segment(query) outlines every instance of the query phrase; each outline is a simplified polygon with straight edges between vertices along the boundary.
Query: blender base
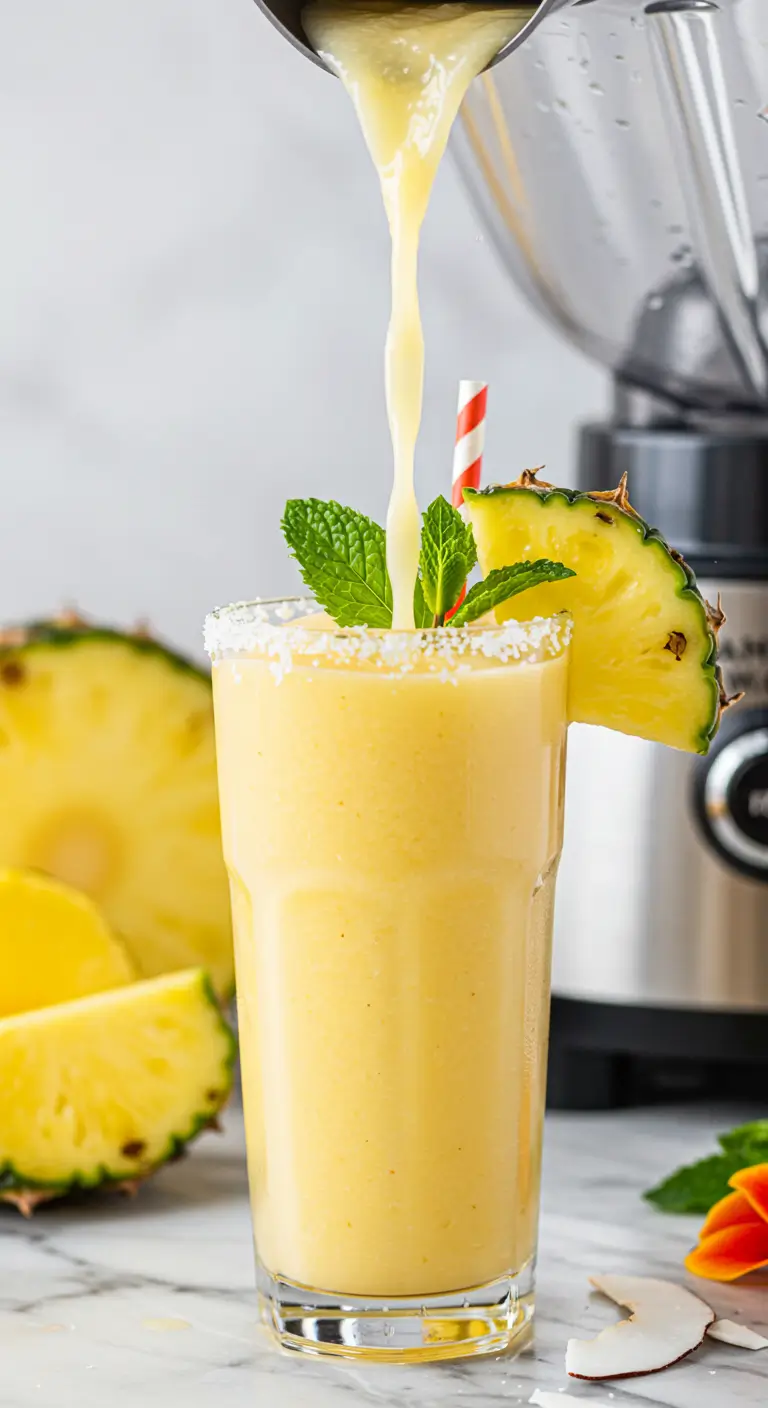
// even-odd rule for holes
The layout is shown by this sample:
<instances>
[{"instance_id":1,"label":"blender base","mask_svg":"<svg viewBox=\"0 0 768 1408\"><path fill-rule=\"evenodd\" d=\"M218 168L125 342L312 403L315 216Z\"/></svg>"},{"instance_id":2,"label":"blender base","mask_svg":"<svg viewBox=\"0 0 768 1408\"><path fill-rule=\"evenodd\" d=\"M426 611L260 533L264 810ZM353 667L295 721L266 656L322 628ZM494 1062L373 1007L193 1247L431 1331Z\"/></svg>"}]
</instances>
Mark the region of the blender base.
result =
<instances>
[{"instance_id":1,"label":"blender base","mask_svg":"<svg viewBox=\"0 0 768 1408\"><path fill-rule=\"evenodd\" d=\"M555 996L552 1001L547 1101L549 1110L594 1111L683 1099L710 1098L739 1101L763 1097L768 1079L768 1013L759 1012L661 1008L592 1002Z\"/></svg>"}]
</instances>

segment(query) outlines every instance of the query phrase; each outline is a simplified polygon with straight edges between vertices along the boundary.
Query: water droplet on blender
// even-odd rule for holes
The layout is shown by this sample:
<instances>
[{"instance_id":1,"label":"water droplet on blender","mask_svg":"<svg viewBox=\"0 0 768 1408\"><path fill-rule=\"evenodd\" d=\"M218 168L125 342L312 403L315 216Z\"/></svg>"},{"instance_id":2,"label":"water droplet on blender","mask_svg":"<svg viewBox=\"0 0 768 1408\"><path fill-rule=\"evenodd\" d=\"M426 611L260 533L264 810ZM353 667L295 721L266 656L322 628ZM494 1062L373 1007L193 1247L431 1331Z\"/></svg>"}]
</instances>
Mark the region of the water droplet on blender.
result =
<instances>
[{"instance_id":1,"label":"water droplet on blender","mask_svg":"<svg viewBox=\"0 0 768 1408\"><path fill-rule=\"evenodd\" d=\"M543 70L547 67L545 63L542 59L537 59L534 64L534 67L539 70Z\"/></svg>"},{"instance_id":2,"label":"water droplet on blender","mask_svg":"<svg viewBox=\"0 0 768 1408\"><path fill-rule=\"evenodd\" d=\"M587 57L583 57L579 62L579 66L583 71L589 69L591 60Z\"/></svg>"},{"instance_id":3,"label":"water droplet on blender","mask_svg":"<svg viewBox=\"0 0 768 1408\"><path fill-rule=\"evenodd\" d=\"M736 98L734 101L734 107L745 107L747 104L747 100L743 98Z\"/></svg>"},{"instance_id":4,"label":"water droplet on blender","mask_svg":"<svg viewBox=\"0 0 768 1408\"><path fill-rule=\"evenodd\" d=\"M616 54L615 57L616 61L622 62L625 61L625 55L621 54Z\"/></svg>"},{"instance_id":5,"label":"water droplet on blender","mask_svg":"<svg viewBox=\"0 0 768 1408\"><path fill-rule=\"evenodd\" d=\"M597 82L593 82L589 84L589 91L599 96L604 96L604 90L602 86Z\"/></svg>"},{"instance_id":6,"label":"water droplet on blender","mask_svg":"<svg viewBox=\"0 0 768 1408\"><path fill-rule=\"evenodd\" d=\"M470 1307L470 1303L468 1298L464 1298L462 1305L464 1309L469 1309Z\"/></svg>"},{"instance_id":7,"label":"water droplet on blender","mask_svg":"<svg viewBox=\"0 0 768 1408\"><path fill-rule=\"evenodd\" d=\"M569 111L569 105L564 99L558 98L555 101L556 108L562 111Z\"/></svg>"},{"instance_id":8,"label":"water droplet on blender","mask_svg":"<svg viewBox=\"0 0 768 1408\"><path fill-rule=\"evenodd\" d=\"M672 262L686 267L690 266L693 261L692 251L689 245L683 244L672 251L670 258Z\"/></svg>"},{"instance_id":9,"label":"water droplet on blender","mask_svg":"<svg viewBox=\"0 0 768 1408\"><path fill-rule=\"evenodd\" d=\"M614 120L616 126L623 130L628 130L631 125L629 121L625 119L618 118Z\"/></svg>"},{"instance_id":10,"label":"water droplet on blender","mask_svg":"<svg viewBox=\"0 0 768 1408\"><path fill-rule=\"evenodd\" d=\"M650 295L647 301L647 306L650 311L660 311L664 306L665 300L660 294Z\"/></svg>"},{"instance_id":11,"label":"water droplet on blender","mask_svg":"<svg viewBox=\"0 0 768 1408\"><path fill-rule=\"evenodd\" d=\"M656 198L651 200L650 203L651 207L655 209L662 209L663 205L662 201Z\"/></svg>"},{"instance_id":12,"label":"water droplet on blender","mask_svg":"<svg viewBox=\"0 0 768 1408\"><path fill-rule=\"evenodd\" d=\"M642 74L640 70L632 70L630 77L631 82L638 84L642 83L643 79Z\"/></svg>"},{"instance_id":13,"label":"water droplet on blender","mask_svg":"<svg viewBox=\"0 0 768 1408\"><path fill-rule=\"evenodd\" d=\"M757 113L758 118L764 121L768 122L768 106Z\"/></svg>"},{"instance_id":14,"label":"water droplet on blender","mask_svg":"<svg viewBox=\"0 0 768 1408\"><path fill-rule=\"evenodd\" d=\"M675 224L667 225L667 233L678 235L684 233L684 227L680 225Z\"/></svg>"},{"instance_id":15,"label":"water droplet on blender","mask_svg":"<svg viewBox=\"0 0 768 1408\"><path fill-rule=\"evenodd\" d=\"M543 100L537 100L536 105L538 110L544 113L549 113L551 109L549 105Z\"/></svg>"}]
</instances>

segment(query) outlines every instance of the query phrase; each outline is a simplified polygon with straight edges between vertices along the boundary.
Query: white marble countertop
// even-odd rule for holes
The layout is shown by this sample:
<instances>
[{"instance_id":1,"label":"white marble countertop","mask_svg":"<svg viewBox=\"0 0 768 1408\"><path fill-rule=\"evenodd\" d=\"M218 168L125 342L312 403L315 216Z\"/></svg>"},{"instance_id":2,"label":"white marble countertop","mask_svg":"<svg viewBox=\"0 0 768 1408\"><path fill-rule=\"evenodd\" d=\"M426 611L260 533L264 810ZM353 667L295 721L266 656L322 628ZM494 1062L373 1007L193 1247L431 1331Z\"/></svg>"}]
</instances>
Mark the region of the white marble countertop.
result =
<instances>
[{"instance_id":1,"label":"white marble countertop","mask_svg":"<svg viewBox=\"0 0 768 1408\"><path fill-rule=\"evenodd\" d=\"M595 1386L567 1381L562 1363L568 1334L592 1334L617 1315L613 1307L589 1293L586 1276L603 1270L681 1278L681 1257L695 1238L696 1220L663 1217L642 1203L638 1192L677 1163L711 1150L713 1132L735 1123L740 1112L675 1111L549 1118L535 1348L519 1358L414 1368L343 1366L277 1352L256 1321L249 1214L240 1119L233 1112L224 1136L204 1139L188 1160L170 1167L132 1203L113 1197L44 1209L28 1224L11 1210L0 1208L0 1408L219 1408L346 1408L354 1404L404 1408L487 1408L528 1402L534 1388L564 1390L597 1408L727 1408L768 1403L768 1351L752 1353L710 1342L690 1360L653 1377ZM732 1288L706 1287L704 1294L718 1312L768 1330L768 1277Z\"/></svg>"}]
</instances>

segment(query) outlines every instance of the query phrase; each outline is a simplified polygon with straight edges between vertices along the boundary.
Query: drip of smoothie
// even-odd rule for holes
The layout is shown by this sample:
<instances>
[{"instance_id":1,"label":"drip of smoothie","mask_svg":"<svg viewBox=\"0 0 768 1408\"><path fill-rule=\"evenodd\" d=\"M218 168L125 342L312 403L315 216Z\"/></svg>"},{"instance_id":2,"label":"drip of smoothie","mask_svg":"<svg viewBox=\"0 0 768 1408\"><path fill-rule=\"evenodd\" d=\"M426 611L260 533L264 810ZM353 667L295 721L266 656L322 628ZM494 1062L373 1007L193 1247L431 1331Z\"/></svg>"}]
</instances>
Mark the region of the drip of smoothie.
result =
<instances>
[{"instance_id":1,"label":"drip of smoothie","mask_svg":"<svg viewBox=\"0 0 768 1408\"><path fill-rule=\"evenodd\" d=\"M392 308L386 346L386 394L394 457L394 483L387 516L387 563L393 591L393 628L414 628L413 597L419 559L420 519L414 484L414 455L422 411L424 347L418 299L417 270L420 232L435 177L454 120L470 82L530 18L534 5L500 8L474 3L407 5L386 0L320 0L303 12L303 27L316 50L339 75L352 98L379 177L392 240Z\"/></svg>"}]
</instances>

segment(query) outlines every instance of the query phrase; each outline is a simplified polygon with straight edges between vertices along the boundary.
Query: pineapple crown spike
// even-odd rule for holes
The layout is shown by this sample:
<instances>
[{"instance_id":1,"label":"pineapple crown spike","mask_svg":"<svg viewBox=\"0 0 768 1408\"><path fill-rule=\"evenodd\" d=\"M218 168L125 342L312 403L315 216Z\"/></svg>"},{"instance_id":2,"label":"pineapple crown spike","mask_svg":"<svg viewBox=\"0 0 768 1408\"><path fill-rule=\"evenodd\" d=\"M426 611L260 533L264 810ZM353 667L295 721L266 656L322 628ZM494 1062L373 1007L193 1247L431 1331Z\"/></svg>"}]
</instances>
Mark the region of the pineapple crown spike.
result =
<instances>
[{"instance_id":1,"label":"pineapple crown spike","mask_svg":"<svg viewBox=\"0 0 768 1408\"><path fill-rule=\"evenodd\" d=\"M727 618L722 607L722 600L720 592L718 592L717 602L714 609L709 602L705 600L705 604L708 624L717 637L720 631L727 621Z\"/></svg>"},{"instance_id":2,"label":"pineapple crown spike","mask_svg":"<svg viewBox=\"0 0 768 1408\"><path fill-rule=\"evenodd\" d=\"M637 513L630 502L628 495L628 474L625 470L618 485L614 490L606 491L597 491L590 493L588 497L597 502L603 502L613 504L622 511L638 517ZM546 481L539 480L538 476L546 466L542 465L534 468L527 468L523 470L518 480L509 487L541 489L552 489L557 487Z\"/></svg>"}]
</instances>

